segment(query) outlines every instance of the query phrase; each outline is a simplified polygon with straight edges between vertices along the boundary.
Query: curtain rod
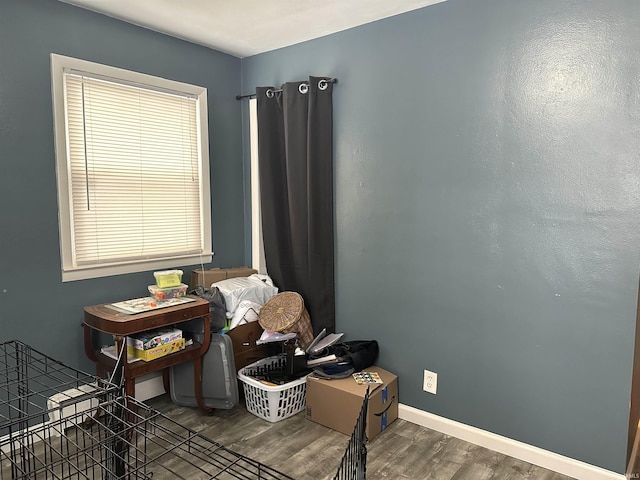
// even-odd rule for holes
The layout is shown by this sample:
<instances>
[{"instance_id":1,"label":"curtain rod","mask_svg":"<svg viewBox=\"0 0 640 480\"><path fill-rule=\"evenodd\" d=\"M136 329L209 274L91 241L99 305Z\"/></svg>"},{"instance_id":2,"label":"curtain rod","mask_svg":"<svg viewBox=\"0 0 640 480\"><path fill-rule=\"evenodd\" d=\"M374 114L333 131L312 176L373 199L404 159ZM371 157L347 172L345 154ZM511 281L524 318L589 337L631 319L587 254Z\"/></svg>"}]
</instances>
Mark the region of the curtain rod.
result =
<instances>
[{"instance_id":1,"label":"curtain rod","mask_svg":"<svg viewBox=\"0 0 640 480\"><path fill-rule=\"evenodd\" d=\"M321 86L323 82L336 83L338 82L337 78L330 78L328 79L321 79L319 82L319 87L323 90L325 89L321 87ZM255 96L257 95L254 93L250 94L242 95L236 95L236 99L239 100L246 98L256 97ZM276 89L272 90L267 91L273 94L274 93L282 92L282 89Z\"/></svg>"}]
</instances>

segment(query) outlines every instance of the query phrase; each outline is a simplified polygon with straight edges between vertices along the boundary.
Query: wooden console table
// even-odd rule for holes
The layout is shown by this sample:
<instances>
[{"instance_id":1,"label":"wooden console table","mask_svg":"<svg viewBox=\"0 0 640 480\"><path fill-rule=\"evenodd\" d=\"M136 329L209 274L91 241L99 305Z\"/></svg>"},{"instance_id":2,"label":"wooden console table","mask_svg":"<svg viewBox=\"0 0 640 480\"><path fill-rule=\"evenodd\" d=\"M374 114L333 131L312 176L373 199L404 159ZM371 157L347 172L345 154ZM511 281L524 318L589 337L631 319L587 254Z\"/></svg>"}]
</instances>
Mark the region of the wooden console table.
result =
<instances>
[{"instance_id":1,"label":"wooden console table","mask_svg":"<svg viewBox=\"0 0 640 480\"><path fill-rule=\"evenodd\" d=\"M210 342L210 303L198 297L191 297L194 301L137 314L128 314L115 309L110 303L84 307L84 350L89 359L96 363L97 375L102 378L115 368L116 360L102 353L94 347L93 332L98 331L114 336L118 352L125 350L123 357L123 373L126 396L135 397L135 378L164 369L165 388L168 384L166 372L167 368L185 361L193 360L195 397L199 408L208 413L212 410L204 405L202 397L202 356L207 352ZM204 328L203 342L188 346L183 350L147 362L141 360L129 363L126 353L126 337L141 332L176 325L178 329L180 322L203 318Z\"/></svg>"}]
</instances>

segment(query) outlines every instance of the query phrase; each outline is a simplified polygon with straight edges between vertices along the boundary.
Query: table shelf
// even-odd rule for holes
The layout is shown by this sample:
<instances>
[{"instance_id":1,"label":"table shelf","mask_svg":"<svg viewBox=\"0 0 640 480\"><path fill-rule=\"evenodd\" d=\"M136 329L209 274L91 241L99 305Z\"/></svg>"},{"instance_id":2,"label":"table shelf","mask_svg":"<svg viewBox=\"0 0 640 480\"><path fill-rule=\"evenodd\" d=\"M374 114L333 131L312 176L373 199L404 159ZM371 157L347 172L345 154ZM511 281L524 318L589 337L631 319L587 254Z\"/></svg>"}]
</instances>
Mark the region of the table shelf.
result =
<instances>
[{"instance_id":1,"label":"table shelf","mask_svg":"<svg viewBox=\"0 0 640 480\"><path fill-rule=\"evenodd\" d=\"M133 376L137 377L152 373L160 369L168 368L183 362L197 359L200 355L200 350L203 346L199 343L195 342L181 350L150 361L138 360L133 362L128 360L128 368ZM94 354L101 364L108 367L112 370L115 366L116 360L110 356L95 350Z\"/></svg>"}]
</instances>

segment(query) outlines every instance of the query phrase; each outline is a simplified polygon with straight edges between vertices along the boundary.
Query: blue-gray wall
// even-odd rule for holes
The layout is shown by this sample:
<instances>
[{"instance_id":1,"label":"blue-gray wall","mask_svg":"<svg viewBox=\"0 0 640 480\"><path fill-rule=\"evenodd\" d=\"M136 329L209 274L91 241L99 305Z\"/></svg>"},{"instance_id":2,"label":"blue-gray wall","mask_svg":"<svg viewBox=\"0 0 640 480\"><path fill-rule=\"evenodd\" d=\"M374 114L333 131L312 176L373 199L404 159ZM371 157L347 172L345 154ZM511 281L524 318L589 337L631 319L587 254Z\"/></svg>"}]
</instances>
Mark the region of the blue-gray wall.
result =
<instances>
[{"instance_id":1,"label":"blue-gray wall","mask_svg":"<svg viewBox=\"0 0 640 480\"><path fill-rule=\"evenodd\" d=\"M313 75L330 75L340 79L334 91L337 329L352 338L377 338L381 344L380 364L399 375L400 401L405 404L618 472L624 471L640 253L640 2L633 0L586 1L449 0L436 5L295 46L242 60L243 92ZM423 368L439 373L436 397L422 391Z\"/></svg>"},{"instance_id":2,"label":"blue-gray wall","mask_svg":"<svg viewBox=\"0 0 640 480\"><path fill-rule=\"evenodd\" d=\"M146 286L154 281L152 272L65 283L61 283L57 212L57 203L49 55L53 52L207 87L209 106L209 130L215 261L216 266L244 265L243 176L240 109L235 96L239 89L241 63L239 59L52 0L0 0L0 199L0 341L20 339L75 367L92 368L81 349L81 324L84 306L147 295ZM187 273L194 267L182 267Z\"/></svg>"},{"instance_id":3,"label":"blue-gray wall","mask_svg":"<svg viewBox=\"0 0 640 480\"><path fill-rule=\"evenodd\" d=\"M49 58L53 52L206 86L209 91L215 265L228 266L249 262L246 209L247 157L242 165L242 103L235 100L235 93L312 75L335 75L335 126L337 328L353 338L377 338L381 345L380 364L400 375L400 402L622 473L624 466L640 251L640 71L640 3L634 0L572 1L453 0L303 44L239 61L235 58L51 0L0 0L0 273L0 340L19 338L75 366L89 367L79 346L82 306L144 294L151 273L66 283L60 277ZM422 369L439 373L438 395L422 393Z\"/></svg>"}]
</instances>

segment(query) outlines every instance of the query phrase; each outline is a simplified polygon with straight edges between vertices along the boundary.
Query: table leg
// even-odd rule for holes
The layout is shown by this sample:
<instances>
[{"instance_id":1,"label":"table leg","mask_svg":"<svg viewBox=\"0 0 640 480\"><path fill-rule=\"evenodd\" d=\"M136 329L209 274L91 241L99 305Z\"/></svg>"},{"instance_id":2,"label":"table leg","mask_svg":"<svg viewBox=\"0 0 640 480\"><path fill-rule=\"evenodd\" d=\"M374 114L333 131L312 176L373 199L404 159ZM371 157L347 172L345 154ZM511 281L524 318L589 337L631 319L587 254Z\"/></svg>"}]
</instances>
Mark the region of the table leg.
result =
<instances>
[{"instance_id":1,"label":"table leg","mask_svg":"<svg viewBox=\"0 0 640 480\"><path fill-rule=\"evenodd\" d=\"M202 396L202 376L203 366L202 368L203 357L207 352L209 348L211 339L210 324L211 317L210 314L203 317L204 336L199 357L194 359L193 363L194 365L194 380L195 396L197 404L201 411L209 414L213 413L214 409L205 406Z\"/></svg>"},{"instance_id":2,"label":"table leg","mask_svg":"<svg viewBox=\"0 0 640 480\"><path fill-rule=\"evenodd\" d=\"M85 353L90 360L96 363L98 362L93 346L92 337L92 329L87 325L83 323L84 343L84 347Z\"/></svg>"},{"instance_id":3,"label":"table leg","mask_svg":"<svg viewBox=\"0 0 640 480\"><path fill-rule=\"evenodd\" d=\"M199 357L193 360L194 368L194 384L196 401L199 408L202 412L209 414L213 413L214 409L204 405L204 401L202 397L202 357Z\"/></svg>"},{"instance_id":4,"label":"table leg","mask_svg":"<svg viewBox=\"0 0 640 480\"><path fill-rule=\"evenodd\" d=\"M170 372L169 368L166 368L162 370L163 382L164 389L166 394L170 394Z\"/></svg>"}]
</instances>

